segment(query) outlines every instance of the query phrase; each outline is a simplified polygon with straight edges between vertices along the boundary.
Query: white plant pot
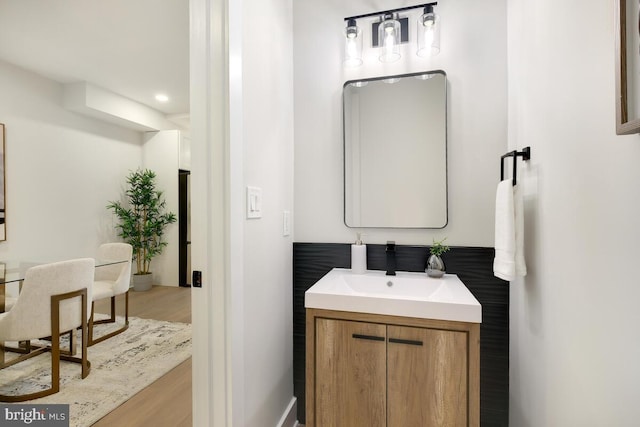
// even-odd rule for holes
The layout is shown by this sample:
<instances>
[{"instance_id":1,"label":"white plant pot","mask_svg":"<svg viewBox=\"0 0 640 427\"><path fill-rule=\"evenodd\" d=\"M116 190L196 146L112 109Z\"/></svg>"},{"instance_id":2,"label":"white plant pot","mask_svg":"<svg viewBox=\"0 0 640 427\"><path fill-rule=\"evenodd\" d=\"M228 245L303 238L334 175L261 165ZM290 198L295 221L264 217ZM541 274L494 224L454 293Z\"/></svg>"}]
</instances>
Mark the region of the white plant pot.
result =
<instances>
[{"instance_id":1,"label":"white plant pot","mask_svg":"<svg viewBox=\"0 0 640 427\"><path fill-rule=\"evenodd\" d=\"M153 278L153 274L133 274L133 287L134 291L147 291L152 288Z\"/></svg>"}]
</instances>

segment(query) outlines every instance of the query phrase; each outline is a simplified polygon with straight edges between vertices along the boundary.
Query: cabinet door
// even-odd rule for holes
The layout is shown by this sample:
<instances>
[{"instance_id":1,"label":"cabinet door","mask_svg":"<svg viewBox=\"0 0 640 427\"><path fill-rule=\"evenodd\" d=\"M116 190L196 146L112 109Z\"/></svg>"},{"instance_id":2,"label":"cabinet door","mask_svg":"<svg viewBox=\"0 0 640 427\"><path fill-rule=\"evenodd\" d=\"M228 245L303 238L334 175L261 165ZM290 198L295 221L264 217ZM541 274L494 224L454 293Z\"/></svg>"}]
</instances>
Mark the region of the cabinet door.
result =
<instances>
[{"instance_id":1,"label":"cabinet door","mask_svg":"<svg viewBox=\"0 0 640 427\"><path fill-rule=\"evenodd\" d=\"M367 427L386 426L386 325L318 318L316 322L316 346L315 389L316 427L334 426L339 427Z\"/></svg>"},{"instance_id":2,"label":"cabinet door","mask_svg":"<svg viewBox=\"0 0 640 427\"><path fill-rule=\"evenodd\" d=\"M468 422L467 415L467 334L463 332L407 327L389 326L387 331L388 335L388 427L466 427Z\"/></svg>"}]
</instances>

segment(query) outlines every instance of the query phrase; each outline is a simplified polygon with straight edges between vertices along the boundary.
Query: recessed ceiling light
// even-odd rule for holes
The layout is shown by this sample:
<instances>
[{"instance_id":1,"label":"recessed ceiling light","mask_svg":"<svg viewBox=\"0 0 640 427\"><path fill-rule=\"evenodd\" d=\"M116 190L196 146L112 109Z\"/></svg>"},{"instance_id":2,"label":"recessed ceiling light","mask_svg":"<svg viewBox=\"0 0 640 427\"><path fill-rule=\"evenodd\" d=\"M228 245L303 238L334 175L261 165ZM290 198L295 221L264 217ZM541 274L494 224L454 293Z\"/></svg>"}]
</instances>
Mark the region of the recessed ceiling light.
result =
<instances>
[{"instance_id":1,"label":"recessed ceiling light","mask_svg":"<svg viewBox=\"0 0 640 427\"><path fill-rule=\"evenodd\" d=\"M169 98L167 95L163 94L156 94L155 97L156 100L160 102L166 102L170 99Z\"/></svg>"}]
</instances>

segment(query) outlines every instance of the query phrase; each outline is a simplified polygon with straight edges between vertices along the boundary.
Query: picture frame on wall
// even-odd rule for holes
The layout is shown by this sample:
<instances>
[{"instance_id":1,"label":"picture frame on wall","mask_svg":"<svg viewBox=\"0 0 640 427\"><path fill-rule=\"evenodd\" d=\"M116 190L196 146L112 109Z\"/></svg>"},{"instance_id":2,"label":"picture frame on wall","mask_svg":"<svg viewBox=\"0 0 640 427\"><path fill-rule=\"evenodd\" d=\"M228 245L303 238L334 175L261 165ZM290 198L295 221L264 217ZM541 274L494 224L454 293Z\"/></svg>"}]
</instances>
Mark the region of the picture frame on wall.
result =
<instances>
[{"instance_id":1,"label":"picture frame on wall","mask_svg":"<svg viewBox=\"0 0 640 427\"><path fill-rule=\"evenodd\" d=\"M616 69L616 133L620 135L640 133L640 0L615 0L616 5L615 18L615 35L616 43L615 47Z\"/></svg>"}]
</instances>

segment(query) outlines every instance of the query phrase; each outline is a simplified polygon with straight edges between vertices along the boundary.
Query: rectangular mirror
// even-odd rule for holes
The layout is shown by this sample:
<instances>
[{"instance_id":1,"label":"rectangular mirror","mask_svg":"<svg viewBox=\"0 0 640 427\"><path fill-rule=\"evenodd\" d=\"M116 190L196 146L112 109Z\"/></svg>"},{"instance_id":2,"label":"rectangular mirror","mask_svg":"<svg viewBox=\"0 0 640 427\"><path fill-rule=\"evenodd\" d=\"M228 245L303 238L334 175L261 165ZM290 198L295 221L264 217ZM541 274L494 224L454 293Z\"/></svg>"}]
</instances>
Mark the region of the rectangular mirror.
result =
<instances>
[{"instance_id":1,"label":"rectangular mirror","mask_svg":"<svg viewBox=\"0 0 640 427\"><path fill-rule=\"evenodd\" d=\"M444 228L447 224L447 129L446 74L442 71L427 72L346 82L343 89L344 175L345 224L349 227L422 228Z\"/></svg>"}]
</instances>

